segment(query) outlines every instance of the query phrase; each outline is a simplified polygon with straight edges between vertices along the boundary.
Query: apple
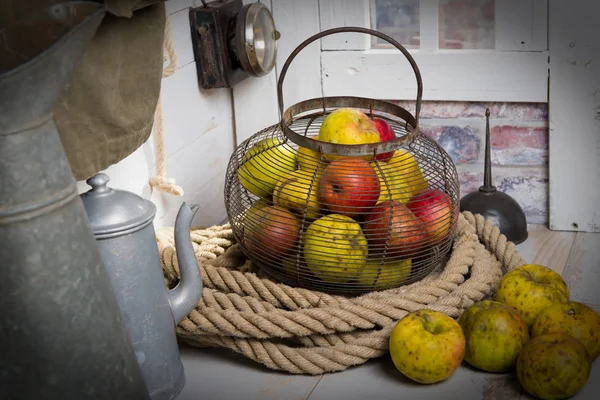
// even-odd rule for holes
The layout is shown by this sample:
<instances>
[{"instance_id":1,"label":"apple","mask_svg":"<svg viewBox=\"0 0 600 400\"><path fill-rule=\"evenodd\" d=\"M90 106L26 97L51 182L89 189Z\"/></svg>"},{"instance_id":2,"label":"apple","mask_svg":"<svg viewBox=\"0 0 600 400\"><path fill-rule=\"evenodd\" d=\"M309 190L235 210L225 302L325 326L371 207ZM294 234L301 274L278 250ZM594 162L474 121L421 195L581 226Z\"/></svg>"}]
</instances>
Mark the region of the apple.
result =
<instances>
[{"instance_id":1,"label":"apple","mask_svg":"<svg viewBox=\"0 0 600 400\"><path fill-rule=\"evenodd\" d=\"M276 185L273 191L273 203L287 208L296 213L302 218L304 216L310 220L318 218L321 206L319 200L319 189L320 175L299 169L280 180Z\"/></svg>"},{"instance_id":2,"label":"apple","mask_svg":"<svg viewBox=\"0 0 600 400\"><path fill-rule=\"evenodd\" d=\"M347 157L337 159L329 164L324 170L321 178L319 190L320 198L324 206L333 212L353 217L364 213L375 205L380 195L380 182L377 174L369 162L357 157Z\"/></svg>"},{"instance_id":3,"label":"apple","mask_svg":"<svg viewBox=\"0 0 600 400\"><path fill-rule=\"evenodd\" d=\"M386 241L388 244L386 256L405 258L413 258L421 249L423 244L427 238L425 228L422 222L404 205L397 201L392 200L379 203L367 214L364 217L363 230L373 253L382 253L385 249Z\"/></svg>"},{"instance_id":4,"label":"apple","mask_svg":"<svg viewBox=\"0 0 600 400\"><path fill-rule=\"evenodd\" d=\"M375 124L368 115L355 108L346 107L337 109L330 113L324 120L319 130L318 136L318 140L329 143L355 145L355 144L378 143L380 139L379 133ZM331 154L324 154L325 158L331 161L340 157L339 155ZM369 161L373 159L373 155L360 156Z\"/></svg>"},{"instance_id":5,"label":"apple","mask_svg":"<svg viewBox=\"0 0 600 400\"><path fill-rule=\"evenodd\" d=\"M237 172L239 180L242 186L252 193L259 197L266 198L272 195L272 192L277 182L283 177L296 170L296 153L291 147L278 138L266 138L254 144L241 160L241 164Z\"/></svg>"},{"instance_id":6,"label":"apple","mask_svg":"<svg viewBox=\"0 0 600 400\"><path fill-rule=\"evenodd\" d=\"M458 217L458 212L457 207L453 202L451 197L443 191L436 189L426 189L412 197L406 205L414 214L418 218L423 222L427 234L430 239L430 243L436 244L444 240L450 232L453 223Z\"/></svg>"},{"instance_id":7,"label":"apple","mask_svg":"<svg viewBox=\"0 0 600 400\"><path fill-rule=\"evenodd\" d=\"M323 157L322 159L320 153L305 147L299 146L297 153L297 157L298 167L303 170L312 173L318 168L323 170L324 164L328 161ZM309 137L312 139L318 139L318 135L314 135Z\"/></svg>"},{"instance_id":8,"label":"apple","mask_svg":"<svg viewBox=\"0 0 600 400\"><path fill-rule=\"evenodd\" d=\"M284 255L289 254L297 245L299 238L301 228L299 218L285 208L278 205L268 205L256 210L252 215L251 222L245 226L244 236L244 242L248 250L254 255L269 263L280 261Z\"/></svg>"},{"instance_id":9,"label":"apple","mask_svg":"<svg viewBox=\"0 0 600 400\"><path fill-rule=\"evenodd\" d=\"M411 196L414 196L429 187L427 180L416 159L415 156L405 149L397 149L392 157L388 162L388 164L392 165L398 169L402 173L404 178L411 189Z\"/></svg>"},{"instance_id":10,"label":"apple","mask_svg":"<svg viewBox=\"0 0 600 400\"><path fill-rule=\"evenodd\" d=\"M256 226L258 222L256 214L257 211L267 206L272 205L272 203L265 199L260 198L252 203L252 204L246 211L243 215L243 223L247 226Z\"/></svg>"},{"instance_id":11,"label":"apple","mask_svg":"<svg viewBox=\"0 0 600 400\"><path fill-rule=\"evenodd\" d=\"M573 337L565 333L547 333L531 338L523 348L519 356L516 366L517 378L522 387L531 395L543 400L559 400L569 398L580 392L587 382L591 371L591 362L583 344Z\"/></svg>"},{"instance_id":12,"label":"apple","mask_svg":"<svg viewBox=\"0 0 600 400\"><path fill-rule=\"evenodd\" d=\"M389 347L390 355L395 366L401 373L412 380L422 384L431 384L443 381L449 378L461 364L464 358L466 341L462 329L455 319L441 312L426 309L422 309L408 314L399 321L392 330L389 340Z\"/></svg>"},{"instance_id":13,"label":"apple","mask_svg":"<svg viewBox=\"0 0 600 400\"><path fill-rule=\"evenodd\" d=\"M411 199L411 190L405 180L402 176L402 172L395 166L387 163L374 161L371 164L378 176L380 183L380 195L377 201L379 203L390 199L398 201L405 204Z\"/></svg>"},{"instance_id":14,"label":"apple","mask_svg":"<svg viewBox=\"0 0 600 400\"><path fill-rule=\"evenodd\" d=\"M530 331L532 326L539 314L553 303L558 302L566 302L570 300L570 294L566 283L563 279L560 274L549 268L541 265L533 264L525 264L514 269L505 274L500 281L495 296L495 300L506 304L516 309L526 322Z\"/></svg>"},{"instance_id":15,"label":"apple","mask_svg":"<svg viewBox=\"0 0 600 400\"><path fill-rule=\"evenodd\" d=\"M376 117L371 119L377 128L380 138L380 142L390 141L396 138L396 134L391 127L388 122L381 118ZM394 154L394 151L384 153L376 154L375 159L379 161L387 161L391 159Z\"/></svg>"},{"instance_id":16,"label":"apple","mask_svg":"<svg viewBox=\"0 0 600 400\"><path fill-rule=\"evenodd\" d=\"M311 222L304 235L303 255L306 265L314 275L324 281L331 282L348 282L355 278L366 262L368 253L368 244L359 224L353 218L340 214L329 214Z\"/></svg>"},{"instance_id":17,"label":"apple","mask_svg":"<svg viewBox=\"0 0 600 400\"><path fill-rule=\"evenodd\" d=\"M403 260L390 260L387 257L382 264L381 259L373 258L369 258L356 279L357 284L363 287L368 287L374 290L382 290L400 285L408 279L410 275L412 264L411 259Z\"/></svg>"},{"instance_id":18,"label":"apple","mask_svg":"<svg viewBox=\"0 0 600 400\"><path fill-rule=\"evenodd\" d=\"M466 343L465 361L474 367L489 372L506 372L514 368L521 350L529 338L529 331L526 323L514 308L502 303L490 300L483 300L475 303L463 312L458 321L465 335Z\"/></svg>"},{"instance_id":19,"label":"apple","mask_svg":"<svg viewBox=\"0 0 600 400\"><path fill-rule=\"evenodd\" d=\"M315 279L311 271L307 268L305 260L301 251L298 253L293 253L286 256L282 259L281 264L283 268L283 273L290 277L300 281Z\"/></svg>"},{"instance_id":20,"label":"apple","mask_svg":"<svg viewBox=\"0 0 600 400\"><path fill-rule=\"evenodd\" d=\"M600 354L600 315L592 308L580 302L574 301L558 302L552 304L541 312L536 319L531 329L531 335L535 337L546 333L555 332L564 332L578 339L586 348L591 360L594 361Z\"/></svg>"}]
</instances>

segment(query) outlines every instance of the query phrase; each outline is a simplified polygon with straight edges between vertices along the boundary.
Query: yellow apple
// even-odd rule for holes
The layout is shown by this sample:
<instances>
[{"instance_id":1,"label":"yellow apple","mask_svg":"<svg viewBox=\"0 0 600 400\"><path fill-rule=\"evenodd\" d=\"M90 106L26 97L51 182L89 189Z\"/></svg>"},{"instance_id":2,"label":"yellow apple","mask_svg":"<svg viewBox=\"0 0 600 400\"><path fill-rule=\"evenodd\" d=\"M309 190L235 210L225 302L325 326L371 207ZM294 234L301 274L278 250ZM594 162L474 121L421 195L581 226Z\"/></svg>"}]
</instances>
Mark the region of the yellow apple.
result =
<instances>
[{"instance_id":1,"label":"yellow apple","mask_svg":"<svg viewBox=\"0 0 600 400\"><path fill-rule=\"evenodd\" d=\"M299 146L297 154L298 167L303 170L312 173L318 167L321 172L326 166L327 161L323 156L322 160L320 153L305 147ZM318 140L318 135L314 135L309 137L312 139Z\"/></svg>"},{"instance_id":2,"label":"yellow apple","mask_svg":"<svg viewBox=\"0 0 600 400\"><path fill-rule=\"evenodd\" d=\"M273 191L273 203L290 209L302 217L306 214L306 218L310 219L314 219L318 218L320 214L319 187L320 175L298 169L280 180L276 185Z\"/></svg>"},{"instance_id":3,"label":"yellow apple","mask_svg":"<svg viewBox=\"0 0 600 400\"><path fill-rule=\"evenodd\" d=\"M376 173L379 178L380 184L380 195L377 201L377 203L389 200L391 195L391 199L399 202L405 205L411 198L412 192L410 187L402 176L402 173L397 166L383 162L372 162L371 164Z\"/></svg>"},{"instance_id":4,"label":"yellow apple","mask_svg":"<svg viewBox=\"0 0 600 400\"><path fill-rule=\"evenodd\" d=\"M350 145L359 144L376 143L380 142L380 136L376 125L366 114L359 110L354 108L347 107L335 110L328 115L323 122L320 128L318 136L318 140L325 142L337 144L346 144ZM331 161L336 159L340 156L333 154L324 154L325 158ZM361 157L369 161L373 159L374 155L366 155Z\"/></svg>"},{"instance_id":5,"label":"yellow apple","mask_svg":"<svg viewBox=\"0 0 600 400\"><path fill-rule=\"evenodd\" d=\"M246 211L243 218L243 222L246 226L251 228L257 225L259 220L258 211L267 206L272 205L270 202L264 199L259 199L254 201L250 207Z\"/></svg>"},{"instance_id":6,"label":"yellow apple","mask_svg":"<svg viewBox=\"0 0 600 400\"><path fill-rule=\"evenodd\" d=\"M462 313L458 320L466 337L466 346L465 361L475 368L490 372L506 372L514 368L521 350L529 338L528 328L525 322L515 309L505 304L489 300L476 302Z\"/></svg>"},{"instance_id":7,"label":"yellow apple","mask_svg":"<svg viewBox=\"0 0 600 400\"><path fill-rule=\"evenodd\" d=\"M402 260L394 260L390 261L386 260L382 265L380 259L369 259L360 272L356 280L358 284L364 287L368 287L374 290L382 290L400 285L410 277L412 263L410 259Z\"/></svg>"},{"instance_id":8,"label":"yellow apple","mask_svg":"<svg viewBox=\"0 0 600 400\"><path fill-rule=\"evenodd\" d=\"M299 282L305 282L315 280L314 274L307 268L302 252L298 252L300 253L290 254L283 258L281 264L283 268L283 272L286 276Z\"/></svg>"},{"instance_id":9,"label":"yellow apple","mask_svg":"<svg viewBox=\"0 0 600 400\"><path fill-rule=\"evenodd\" d=\"M563 303L559 302L555 303L544 309L536 319L532 327L531 332L532 336L538 336L542 334L553 332L564 332L576 338L585 346L592 361L594 361L600 354L600 315L590 307L582 303L573 301Z\"/></svg>"},{"instance_id":10,"label":"yellow apple","mask_svg":"<svg viewBox=\"0 0 600 400\"><path fill-rule=\"evenodd\" d=\"M271 196L276 183L283 177L296 170L296 152L287 144L277 138L266 138L254 144L242 159L241 164L238 170L238 178L243 187L257 196L264 198Z\"/></svg>"},{"instance_id":11,"label":"yellow apple","mask_svg":"<svg viewBox=\"0 0 600 400\"><path fill-rule=\"evenodd\" d=\"M537 316L546 308L555 302L564 302L569 301L569 291L566 283L558 273L547 267L535 264L526 264L513 269L502 277L495 295L495 300L508 305L516 309L526 322L530 330Z\"/></svg>"},{"instance_id":12,"label":"yellow apple","mask_svg":"<svg viewBox=\"0 0 600 400\"><path fill-rule=\"evenodd\" d=\"M427 180L414 155L412 155L407 149L399 149L394 152L393 157L388 162L388 164L392 165L400 171L400 172L411 189L411 195L414 196L429 187Z\"/></svg>"},{"instance_id":13,"label":"yellow apple","mask_svg":"<svg viewBox=\"0 0 600 400\"><path fill-rule=\"evenodd\" d=\"M330 214L313 221L305 231L303 251L306 264L313 274L324 281L331 282L347 282L356 277L367 261L368 245L360 225L352 218L341 214Z\"/></svg>"},{"instance_id":14,"label":"yellow apple","mask_svg":"<svg viewBox=\"0 0 600 400\"><path fill-rule=\"evenodd\" d=\"M432 384L446 380L453 374L463 361L465 352L465 339L462 329L456 320L441 312L426 309L422 309L408 314L397 323L393 329L389 339L389 349L392 360L396 368L407 377L414 381L424 384Z\"/></svg>"},{"instance_id":15,"label":"yellow apple","mask_svg":"<svg viewBox=\"0 0 600 400\"><path fill-rule=\"evenodd\" d=\"M569 398L580 392L587 382L591 371L591 363L587 352L583 344L573 337L565 333L547 333L533 338L523 347L516 365L517 378L523 388L530 394L542 400L560 400Z\"/></svg>"}]
</instances>

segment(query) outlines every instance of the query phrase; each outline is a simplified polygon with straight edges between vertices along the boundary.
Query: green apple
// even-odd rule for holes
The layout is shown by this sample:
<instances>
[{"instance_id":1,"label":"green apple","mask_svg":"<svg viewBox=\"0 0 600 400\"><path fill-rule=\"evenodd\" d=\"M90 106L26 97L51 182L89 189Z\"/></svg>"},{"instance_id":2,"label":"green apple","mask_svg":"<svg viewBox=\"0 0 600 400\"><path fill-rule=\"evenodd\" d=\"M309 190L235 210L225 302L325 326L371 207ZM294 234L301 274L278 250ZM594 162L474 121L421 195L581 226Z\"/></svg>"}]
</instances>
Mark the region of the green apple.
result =
<instances>
[{"instance_id":1,"label":"green apple","mask_svg":"<svg viewBox=\"0 0 600 400\"><path fill-rule=\"evenodd\" d=\"M593 362L600 354L600 315L592 308L580 302L574 301L567 302L555 302L541 312L536 319L530 333L533 337L552 332L564 332L576 338L585 346Z\"/></svg>"},{"instance_id":2,"label":"green apple","mask_svg":"<svg viewBox=\"0 0 600 400\"><path fill-rule=\"evenodd\" d=\"M353 218L339 214L329 214L311 222L305 233L303 251L306 264L313 274L324 281L333 282L348 282L356 277L366 263L368 252L368 244L359 224Z\"/></svg>"},{"instance_id":3,"label":"green apple","mask_svg":"<svg viewBox=\"0 0 600 400\"><path fill-rule=\"evenodd\" d=\"M374 258L370 258L360 272L356 280L359 285L377 290L382 290L400 285L409 278L411 271L412 263L411 259L386 261L382 264L380 259Z\"/></svg>"},{"instance_id":4,"label":"green apple","mask_svg":"<svg viewBox=\"0 0 600 400\"><path fill-rule=\"evenodd\" d=\"M320 169L320 173L326 167L327 161L324 157L322 159L319 152L309 149L305 147L299 146L297 155L298 165L299 168L305 171L312 173L318 168ZM314 140L318 140L318 135L314 135L309 137Z\"/></svg>"},{"instance_id":5,"label":"green apple","mask_svg":"<svg viewBox=\"0 0 600 400\"><path fill-rule=\"evenodd\" d=\"M298 169L280 180L276 185L273 191L273 202L289 209L302 216L306 214L306 218L312 220L318 218L320 214L319 187L320 175Z\"/></svg>"},{"instance_id":6,"label":"green apple","mask_svg":"<svg viewBox=\"0 0 600 400\"><path fill-rule=\"evenodd\" d=\"M242 222L247 226L258 225L258 217L257 212L263 208L272 204L268 201L264 199L259 199L254 201L250 207L246 211L243 215L243 219Z\"/></svg>"},{"instance_id":7,"label":"green apple","mask_svg":"<svg viewBox=\"0 0 600 400\"><path fill-rule=\"evenodd\" d=\"M529 330L530 330L536 318L542 311L553 303L558 302L566 302L570 300L569 290L566 283L563 279L560 274L549 268L542 265L532 264L526 264L513 269L502 277L495 295L495 300L508 305L516 309L526 322Z\"/></svg>"},{"instance_id":8,"label":"green apple","mask_svg":"<svg viewBox=\"0 0 600 400\"><path fill-rule=\"evenodd\" d=\"M238 178L243 187L252 193L259 197L266 198L272 195L273 190L277 182L282 178L288 176L288 174L296 170L297 157L295 151L287 144L280 139L276 138L267 138L255 143L244 156L241 164L238 170Z\"/></svg>"},{"instance_id":9,"label":"green apple","mask_svg":"<svg viewBox=\"0 0 600 400\"><path fill-rule=\"evenodd\" d=\"M582 390L590 376L592 364L584 345L575 338L563 332L557 333L547 333L533 337L527 342L521 351L516 365L517 379L526 392L535 397L542 400L561 400L570 398Z\"/></svg>"},{"instance_id":10,"label":"green apple","mask_svg":"<svg viewBox=\"0 0 600 400\"><path fill-rule=\"evenodd\" d=\"M415 156L405 149L397 149L394 153L393 157L388 161L388 164L392 165L400 171L411 190L411 195L415 196L429 187L427 180Z\"/></svg>"},{"instance_id":11,"label":"green apple","mask_svg":"<svg viewBox=\"0 0 600 400\"><path fill-rule=\"evenodd\" d=\"M378 203L392 199L406 205L411 198L412 190L402 175L402 171L395 165L384 162L372 162L371 164L376 173L379 178L380 184L380 195L377 201Z\"/></svg>"},{"instance_id":12,"label":"green apple","mask_svg":"<svg viewBox=\"0 0 600 400\"><path fill-rule=\"evenodd\" d=\"M503 303L489 300L477 301L471 306L459 317L458 321L465 335L466 343L465 361L474 367L484 371L501 373L514 369L521 350L529 339L528 328L524 320L515 309Z\"/></svg>"}]
</instances>

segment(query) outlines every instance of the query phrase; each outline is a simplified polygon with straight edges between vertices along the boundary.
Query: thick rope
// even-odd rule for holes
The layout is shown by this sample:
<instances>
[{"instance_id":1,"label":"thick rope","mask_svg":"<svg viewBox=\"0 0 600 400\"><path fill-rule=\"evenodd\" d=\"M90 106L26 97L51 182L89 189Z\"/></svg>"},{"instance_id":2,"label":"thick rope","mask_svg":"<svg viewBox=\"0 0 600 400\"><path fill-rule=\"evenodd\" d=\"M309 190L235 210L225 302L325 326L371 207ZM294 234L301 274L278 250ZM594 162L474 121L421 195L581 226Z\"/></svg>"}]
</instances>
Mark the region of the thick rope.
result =
<instances>
[{"instance_id":1,"label":"thick rope","mask_svg":"<svg viewBox=\"0 0 600 400\"><path fill-rule=\"evenodd\" d=\"M149 182L152 187L162 192L169 193L176 196L182 196L184 193L182 188L176 184L174 179L166 177L166 159L164 147L164 131L162 105L162 94L159 96L155 113L155 135L154 139L156 159L156 175L150 178ZM165 78L174 74L177 69L177 59L172 40L170 18L167 17L165 23L165 35L163 47L164 51L164 61L169 61L168 65L164 67L162 77Z\"/></svg>"},{"instance_id":2,"label":"thick rope","mask_svg":"<svg viewBox=\"0 0 600 400\"><path fill-rule=\"evenodd\" d=\"M270 368L297 374L319 374L342 370L382 355L387 351L389 334L396 322L410 312L425 308L439 311L456 318L469 306L492 295L504 273L526 262L518 254L515 246L506 239L492 223L479 215L463 212L460 217L452 253L446 265L419 281L409 285L350 298L293 287L260 277L240 250L229 225L192 229L191 236L204 284L202 297L195 309L177 325L177 333L182 342L199 347L224 347L239 353ZM171 287L178 281L179 273L171 227L156 232L166 283Z\"/></svg>"}]
</instances>

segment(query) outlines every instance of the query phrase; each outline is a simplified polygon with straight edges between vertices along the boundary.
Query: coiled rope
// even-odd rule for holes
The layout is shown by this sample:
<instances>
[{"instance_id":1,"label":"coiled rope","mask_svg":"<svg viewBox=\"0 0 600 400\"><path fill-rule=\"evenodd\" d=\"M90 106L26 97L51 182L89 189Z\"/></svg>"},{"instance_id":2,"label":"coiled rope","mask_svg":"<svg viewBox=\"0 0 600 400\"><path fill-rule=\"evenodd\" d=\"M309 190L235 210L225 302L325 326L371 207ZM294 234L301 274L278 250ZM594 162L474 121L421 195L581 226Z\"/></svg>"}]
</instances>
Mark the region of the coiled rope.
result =
<instances>
[{"instance_id":1,"label":"coiled rope","mask_svg":"<svg viewBox=\"0 0 600 400\"><path fill-rule=\"evenodd\" d=\"M296 374L314 375L343 370L387 353L389 335L397 321L410 312L425 308L442 312L455 318L475 302L492 296L503 274L525 262L516 249L492 222L469 212L462 212L459 217L457 235L450 258L445 265L422 280L406 286L349 298L298 288L275 282L261 275L243 255L228 224L201 229L192 229L191 236L203 279L204 289L197 307L178 324L176 333L182 342L199 347L220 347L230 349L270 368ZM172 287L178 282L179 274L172 228L163 228L156 233L166 285Z\"/></svg>"}]
</instances>

